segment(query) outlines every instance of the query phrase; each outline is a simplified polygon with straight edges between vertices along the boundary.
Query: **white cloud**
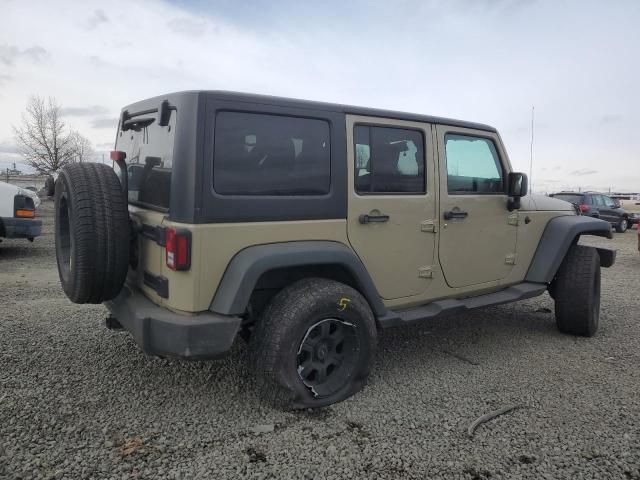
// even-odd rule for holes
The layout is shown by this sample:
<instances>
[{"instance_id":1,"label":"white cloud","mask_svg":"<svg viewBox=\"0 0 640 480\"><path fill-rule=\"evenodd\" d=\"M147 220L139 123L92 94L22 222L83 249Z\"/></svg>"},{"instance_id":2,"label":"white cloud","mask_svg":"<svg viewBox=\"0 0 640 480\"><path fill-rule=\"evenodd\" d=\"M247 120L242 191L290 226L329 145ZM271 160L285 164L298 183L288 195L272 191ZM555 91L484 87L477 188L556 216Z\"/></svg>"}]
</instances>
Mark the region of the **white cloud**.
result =
<instances>
[{"instance_id":1,"label":"white cloud","mask_svg":"<svg viewBox=\"0 0 640 480\"><path fill-rule=\"evenodd\" d=\"M35 63L40 63L47 59L48 55L49 55L46 49L41 46L37 45L22 49L21 49L14 45L8 44L0 45L0 63L4 64L4 66L14 66L16 62L23 59Z\"/></svg>"},{"instance_id":2,"label":"white cloud","mask_svg":"<svg viewBox=\"0 0 640 480\"><path fill-rule=\"evenodd\" d=\"M98 105L90 105L92 106L80 107L65 107L61 108L61 114L64 116L88 116L103 115L108 112L108 108Z\"/></svg>"}]
</instances>

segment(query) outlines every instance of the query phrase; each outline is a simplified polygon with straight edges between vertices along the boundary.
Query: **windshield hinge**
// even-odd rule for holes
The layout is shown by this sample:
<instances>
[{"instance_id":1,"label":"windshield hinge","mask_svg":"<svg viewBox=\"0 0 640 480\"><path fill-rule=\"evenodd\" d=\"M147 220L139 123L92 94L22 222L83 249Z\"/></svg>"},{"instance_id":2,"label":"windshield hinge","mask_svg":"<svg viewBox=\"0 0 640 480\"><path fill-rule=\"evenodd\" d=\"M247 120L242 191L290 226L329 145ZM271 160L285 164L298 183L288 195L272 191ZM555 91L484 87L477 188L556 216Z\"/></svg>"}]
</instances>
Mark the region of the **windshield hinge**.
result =
<instances>
[{"instance_id":1,"label":"windshield hinge","mask_svg":"<svg viewBox=\"0 0 640 480\"><path fill-rule=\"evenodd\" d=\"M519 224L519 216L517 212L513 212L515 213L511 213L508 217L508 224L514 226L518 226Z\"/></svg>"},{"instance_id":2,"label":"windshield hinge","mask_svg":"<svg viewBox=\"0 0 640 480\"><path fill-rule=\"evenodd\" d=\"M159 226L153 226L145 224L142 224L141 230L140 232L142 236L152 240L156 242L159 246L165 246L165 227Z\"/></svg>"},{"instance_id":3,"label":"windshield hinge","mask_svg":"<svg viewBox=\"0 0 640 480\"><path fill-rule=\"evenodd\" d=\"M505 260L505 264L511 265L515 265L517 262L517 255L514 253L506 255Z\"/></svg>"}]
</instances>

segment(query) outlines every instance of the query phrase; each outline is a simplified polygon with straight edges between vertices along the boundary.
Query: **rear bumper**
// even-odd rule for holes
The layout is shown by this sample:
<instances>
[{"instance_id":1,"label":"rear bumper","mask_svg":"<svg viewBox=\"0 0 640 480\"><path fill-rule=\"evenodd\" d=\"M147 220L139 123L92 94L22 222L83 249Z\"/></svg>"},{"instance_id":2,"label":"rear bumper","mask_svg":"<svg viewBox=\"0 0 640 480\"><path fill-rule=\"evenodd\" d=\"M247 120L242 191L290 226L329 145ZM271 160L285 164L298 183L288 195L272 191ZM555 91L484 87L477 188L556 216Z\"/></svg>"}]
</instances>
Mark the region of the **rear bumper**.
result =
<instances>
[{"instance_id":1,"label":"rear bumper","mask_svg":"<svg viewBox=\"0 0 640 480\"><path fill-rule=\"evenodd\" d=\"M216 358L224 355L232 346L240 326L241 318L232 316L226 316L207 312L194 315L181 315L159 306L150 301L139 290L126 285L115 299L105 302L106 306L119 322L134 338L146 354L193 359Z\"/></svg>"},{"instance_id":2,"label":"rear bumper","mask_svg":"<svg viewBox=\"0 0 640 480\"><path fill-rule=\"evenodd\" d=\"M16 218L0 217L0 232L4 232L3 236L7 238L33 238L41 235L42 221L38 219Z\"/></svg>"}]
</instances>

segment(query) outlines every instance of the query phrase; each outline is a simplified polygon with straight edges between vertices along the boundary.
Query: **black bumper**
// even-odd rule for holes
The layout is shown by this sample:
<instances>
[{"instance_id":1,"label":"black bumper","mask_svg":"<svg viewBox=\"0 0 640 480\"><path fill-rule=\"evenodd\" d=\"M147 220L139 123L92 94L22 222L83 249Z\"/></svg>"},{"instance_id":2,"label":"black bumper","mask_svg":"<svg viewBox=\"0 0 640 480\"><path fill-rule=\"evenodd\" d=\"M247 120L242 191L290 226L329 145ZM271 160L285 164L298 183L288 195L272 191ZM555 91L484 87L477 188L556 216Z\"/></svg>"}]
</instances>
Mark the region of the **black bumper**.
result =
<instances>
[{"instance_id":1,"label":"black bumper","mask_svg":"<svg viewBox=\"0 0 640 480\"><path fill-rule=\"evenodd\" d=\"M0 220L0 232L4 232L2 236L6 238L34 238L41 235L42 221L37 219L15 218L2 217Z\"/></svg>"},{"instance_id":2,"label":"black bumper","mask_svg":"<svg viewBox=\"0 0 640 480\"><path fill-rule=\"evenodd\" d=\"M227 316L206 312L191 316L178 314L155 304L149 300L138 290L125 285L120 293L115 299L105 302L105 305L127 331L131 334L146 354L193 359L218 358L224 355L232 346L240 326L241 318L232 316Z\"/></svg>"}]
</instances>

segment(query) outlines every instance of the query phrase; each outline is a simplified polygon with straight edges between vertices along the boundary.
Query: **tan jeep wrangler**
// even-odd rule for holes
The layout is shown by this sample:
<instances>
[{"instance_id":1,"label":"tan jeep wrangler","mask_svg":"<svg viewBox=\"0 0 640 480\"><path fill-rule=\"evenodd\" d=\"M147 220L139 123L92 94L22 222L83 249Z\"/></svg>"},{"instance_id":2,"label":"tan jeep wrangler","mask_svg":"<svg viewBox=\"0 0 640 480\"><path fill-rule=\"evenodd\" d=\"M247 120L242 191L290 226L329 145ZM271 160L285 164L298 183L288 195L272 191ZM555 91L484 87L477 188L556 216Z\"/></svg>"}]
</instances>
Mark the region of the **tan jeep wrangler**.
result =
<instances>
[{"instance_id":1,"label":"tan jeep wrangler","mask_svg":"<svg viewBox=\"0 0 640 480\"><path fill-rule=\"evenodd\" d=\"M218 357L228 351L239 335L250 340L250 359L266 399L288 408L317 407L343 400L361 389L366 382L380 329L419 322L480 307L526 299L549 291L555 299L557 325L562 332L590 337L597 331L600 300L600 268L614 264L615 251L578 245L580 235L612 236L608 222L576 215L571 203L527 194L527 176L513 171L497 130L486 125L413 114L227 92L197 91L172 94L132 104L122 111L112 158L119 168L96 164L73 164L63 170L56 184L56 250L61 283L68 297L76 303L105 303L111 314L107 324L126 328L147 354L197 359Z\"/></svg>"}]
</instances>

